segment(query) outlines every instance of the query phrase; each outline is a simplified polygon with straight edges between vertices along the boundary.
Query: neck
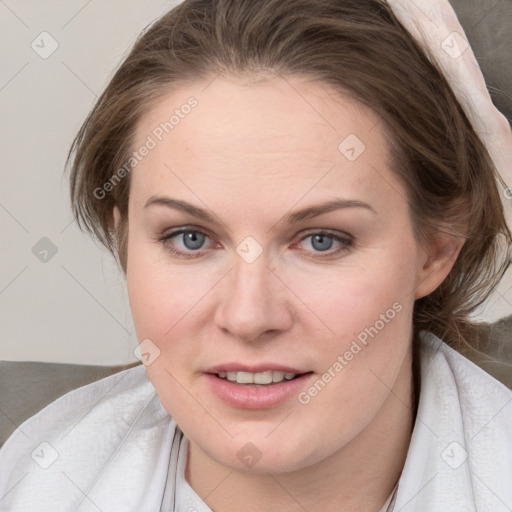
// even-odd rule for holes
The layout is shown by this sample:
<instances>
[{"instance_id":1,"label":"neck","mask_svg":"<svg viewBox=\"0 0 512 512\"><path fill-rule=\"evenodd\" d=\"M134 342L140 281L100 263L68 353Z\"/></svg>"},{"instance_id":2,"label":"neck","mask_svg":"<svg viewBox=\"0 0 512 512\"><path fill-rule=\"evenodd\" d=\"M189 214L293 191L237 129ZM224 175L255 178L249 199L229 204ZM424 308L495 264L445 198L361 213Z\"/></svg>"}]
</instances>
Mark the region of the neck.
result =
<instances>
[{"instance_id":1,"label":"neck","mask_svg":"<svg viewBox=\"0 0 512 512\"><path fill-rule=\"evenodd\" d=\"M216 512L237 512L242 509L248 512L274 509L284 512L296 512L307 510L322 510L326 512L379 512L397 483L407 455L416 409L411 355L406 360L400 373L384 404L367 427L349 443L318 463L290 473L273 473L257 474L240 472L224 466L209 457L193 442L189 442L189 451L185 477L190 485L209 507Z\"/></svg>"}]
</instances>

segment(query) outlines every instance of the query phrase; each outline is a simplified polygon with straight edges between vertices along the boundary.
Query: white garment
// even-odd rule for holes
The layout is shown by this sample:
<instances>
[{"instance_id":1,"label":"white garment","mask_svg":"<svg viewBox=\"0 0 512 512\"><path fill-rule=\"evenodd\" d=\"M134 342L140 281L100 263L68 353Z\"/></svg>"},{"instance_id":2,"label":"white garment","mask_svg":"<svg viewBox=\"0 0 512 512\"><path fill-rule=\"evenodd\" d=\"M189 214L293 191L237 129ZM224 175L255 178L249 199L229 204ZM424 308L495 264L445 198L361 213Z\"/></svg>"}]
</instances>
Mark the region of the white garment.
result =
<instances>
[{"instance_id":1,"label":"white garment","mask_svg":"<svg viewBox=\"0 0 512 512\"><path fill-rule=\"evenodd\" d=\"M146 374L141 365L66 394L21 425L0 451L0 512L157 512L161 510L166 483L177 486L175 497L173 488L164 494L169 506L179 512L210 511L184 479L186 452L174 420L167 414ZM421 371L421 388L418 412L405 465L400 477L394 512L503 512L512 510L512 391L431 334L422 332L420 349Z\"/></svg>"}]
</instances>

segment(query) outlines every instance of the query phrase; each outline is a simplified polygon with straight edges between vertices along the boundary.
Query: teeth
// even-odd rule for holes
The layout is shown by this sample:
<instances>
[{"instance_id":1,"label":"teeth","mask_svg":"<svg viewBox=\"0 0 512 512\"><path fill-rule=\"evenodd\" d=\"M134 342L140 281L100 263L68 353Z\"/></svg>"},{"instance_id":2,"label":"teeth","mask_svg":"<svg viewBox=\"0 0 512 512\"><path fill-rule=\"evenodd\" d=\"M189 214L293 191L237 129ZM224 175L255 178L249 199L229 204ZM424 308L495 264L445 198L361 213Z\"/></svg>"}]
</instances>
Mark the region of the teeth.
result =
<instances>
[{"instance_id":1,"label":"teeth","mask_svg":"<svg viewBox=\"0 0 512 512\"><path fill-rule=\"evenodd\" d=\"M264 371L266 372L257 373L253 375L253 383L258 384L268 384L273 382L273 372L271 371Z\"/></svg>"},{"instance_id":2,"label":"teeth","mask_svg":"<svg viewBox=\"0 0 512 512\"><path fill-rule=\"evenodd\" d=\"M250 384L254 382L253 376L254 375L248 372L237 372L236 375L236 381L237 383L246 384Z\"/></svg>"},{"instance_id":3,"label":"teeth","mask_svg":"<svg viewBox=\"0 0 512 512\"><path fill-rule=\"evenodd\" d=\"M269 370L269 371L254 373L241 371L239 372L219 372L218 375L221 378L225 378L232 382L236 382L240 384L268 384L281 382L284 379L289 380L293 379L296 375L295 373L286 373L282 371L273 371Z\"/></svg>"}]
</instances>

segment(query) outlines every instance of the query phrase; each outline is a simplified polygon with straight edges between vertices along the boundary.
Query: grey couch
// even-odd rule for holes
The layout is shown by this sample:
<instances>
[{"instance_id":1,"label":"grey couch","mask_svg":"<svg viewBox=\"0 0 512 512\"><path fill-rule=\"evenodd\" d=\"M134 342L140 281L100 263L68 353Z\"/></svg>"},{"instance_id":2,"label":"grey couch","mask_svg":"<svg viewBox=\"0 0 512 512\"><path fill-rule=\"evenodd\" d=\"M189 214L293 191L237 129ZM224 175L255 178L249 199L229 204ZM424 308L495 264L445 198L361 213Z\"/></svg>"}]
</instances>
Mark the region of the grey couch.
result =
<instances>
[{"instance_id":1,"label":"grey couch","mask_svg":"<svg viewBox=\"0 0 512 512\"><path fill-rule=\"evenodd\" d=\"M0 362L0 445L27 418L61 395L68 391L119 371L127 367L108 367L30 362ZM512 29L512 0L451 0L485 76L494 102L510 121L512 117ZM480 347L482 352L491 355L487 357L474 352L465 354L471 359L510 388L512 387L512 316L495 324L481 326Z\"/></svg>"},{"instance_id":2,"label":"grey couch","mask_svg":"<svg viewBox=\"0 0 512 512\"><path fill-rule=\"evenodd\" d=\"M484 75L494 103L508 119L512 123L512 0L450 0L456 12L463 27Z\"/></svg>"}]
</instances>

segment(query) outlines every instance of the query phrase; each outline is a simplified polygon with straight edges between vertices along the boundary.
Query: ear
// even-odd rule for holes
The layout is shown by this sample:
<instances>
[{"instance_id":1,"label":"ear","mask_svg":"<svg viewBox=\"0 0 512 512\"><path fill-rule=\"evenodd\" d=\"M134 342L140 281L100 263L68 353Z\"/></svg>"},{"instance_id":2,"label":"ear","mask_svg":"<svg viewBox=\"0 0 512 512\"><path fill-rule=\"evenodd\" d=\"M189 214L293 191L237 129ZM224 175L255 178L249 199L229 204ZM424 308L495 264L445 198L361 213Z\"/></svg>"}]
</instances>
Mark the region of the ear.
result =
<instances>
[{"instance_id":1,"label":"ear","mask_svg":"<svg viewBox=\"0 0 512 512\"><path fill-rule=\"evenodd\" d=\"M464 243L464 238L458 237L437 231L436 233L430 235L428 246L421 250L421 260L422 264L417 277L415 292L415 298L418 299L428 295L438 288L448 275L454 264Z\"/></svg>"}]
</instances>

